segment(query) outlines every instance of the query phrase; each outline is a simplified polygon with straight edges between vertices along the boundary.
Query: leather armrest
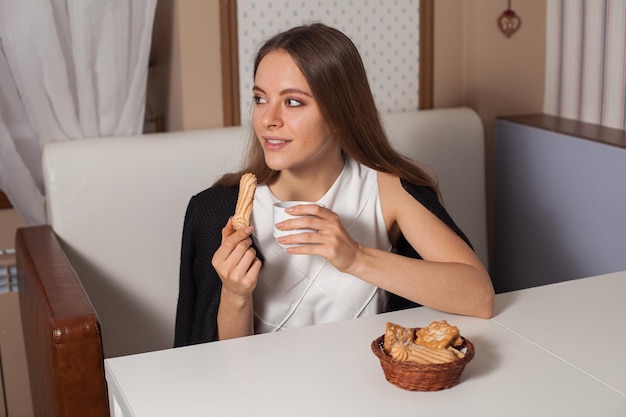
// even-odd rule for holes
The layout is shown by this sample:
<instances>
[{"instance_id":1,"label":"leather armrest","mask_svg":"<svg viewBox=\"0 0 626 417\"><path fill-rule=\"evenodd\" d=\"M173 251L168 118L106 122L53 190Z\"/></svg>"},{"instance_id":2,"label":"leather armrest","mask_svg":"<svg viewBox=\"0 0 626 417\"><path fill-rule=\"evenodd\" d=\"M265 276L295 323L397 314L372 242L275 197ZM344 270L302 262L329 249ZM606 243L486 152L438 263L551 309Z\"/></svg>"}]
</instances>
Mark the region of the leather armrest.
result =
<instances>
[{"instance_id":1,"label":"leather armrest","mask_svg":"<svg viewBox=\"0 0 626 417\"><path fill-rule=\"evenodd\" d=\"M35 416L109 416L109 404L104 369L104 360L99 319L80 281L64 253L60 243L51 227L45 226L19 228L16 235L16 253L20 306Z\"/></svg>"}]
</instances>

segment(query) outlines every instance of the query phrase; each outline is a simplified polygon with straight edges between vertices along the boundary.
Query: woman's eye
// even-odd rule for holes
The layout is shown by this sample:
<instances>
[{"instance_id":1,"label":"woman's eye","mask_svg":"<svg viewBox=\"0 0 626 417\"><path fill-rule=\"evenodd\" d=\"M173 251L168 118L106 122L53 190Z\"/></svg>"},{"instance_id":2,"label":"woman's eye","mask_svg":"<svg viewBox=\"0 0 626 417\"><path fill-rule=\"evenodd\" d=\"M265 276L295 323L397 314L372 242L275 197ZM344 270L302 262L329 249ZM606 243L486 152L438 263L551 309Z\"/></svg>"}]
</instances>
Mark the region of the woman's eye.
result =
<instances>
[{"instance_id":1,"label":"woman's eye","mask_svg":"<svg viewBox=\"0 0 626 417\"><path fill-rule=\"evenodd\" d=\"M299 101L294 99L287 99L286 102L287 105L291 107L295 107L300 106L303 104Z\"/></svg>"},{"instance_id":2,"label":"woman's eye","mask_svg":"<svg viewBox=\"0 0 626 417\"><path fill-rule=\"evenodd\" d=\"M266 100L262 97L258 96L254 96L253 99L254 103L258 104L262 104L266 103Z\"/></svg>"}]
</instances>

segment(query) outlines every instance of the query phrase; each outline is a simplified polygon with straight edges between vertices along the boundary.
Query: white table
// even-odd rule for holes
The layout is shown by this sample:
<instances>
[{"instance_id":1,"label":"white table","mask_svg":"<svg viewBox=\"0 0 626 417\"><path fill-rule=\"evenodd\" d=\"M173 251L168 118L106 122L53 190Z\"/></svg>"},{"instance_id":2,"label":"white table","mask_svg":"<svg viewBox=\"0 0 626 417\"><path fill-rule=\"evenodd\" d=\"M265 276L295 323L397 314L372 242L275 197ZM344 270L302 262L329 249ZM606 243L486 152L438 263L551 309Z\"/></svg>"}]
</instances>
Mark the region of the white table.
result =
<instances>
[{"instance_id":1,"label":"white table","mask_svg":"<svg viewBox=\"0 0 626 417\"><path fill-rule=\"evenodd\" d=\"M496 297L496 309L499 313L493 320L555 355L585 373L626 396L626 271L611 274L565 282L501 294Z\"/></svg>"},{"instance_id":2,"label":"white table","mask_svg":"<svg viewBox=\"0 0 626 417\"><path fill-rule=\"evenodd\" d=\"M451 315L425 308L413 309L354 320L232 340L116 358L106 359L106 373L114 415L128 417L189 416L377 416L385 415L470 416L626 416L626 396L624 392L625 362L600 356L590 359L587 354L609 350L584 339L573 345L567 342L576 340L581 323L604 321L603 325L615 329L616 352L623 351L625 306L614 302L620 294L626 294L626 272L497 295L496 316L490 320ZM400 389L386 381L378 360L370 350L370 342L383 333L387 320L406 326L421 326L443 318L460 328L463 335L474 343L477 355L466 367L460 384L450 389L436 392L413 392ZM592 331L601 336L605 326ZM551 333L557 327L558 335Z\"/></svg>"}]
</instances>

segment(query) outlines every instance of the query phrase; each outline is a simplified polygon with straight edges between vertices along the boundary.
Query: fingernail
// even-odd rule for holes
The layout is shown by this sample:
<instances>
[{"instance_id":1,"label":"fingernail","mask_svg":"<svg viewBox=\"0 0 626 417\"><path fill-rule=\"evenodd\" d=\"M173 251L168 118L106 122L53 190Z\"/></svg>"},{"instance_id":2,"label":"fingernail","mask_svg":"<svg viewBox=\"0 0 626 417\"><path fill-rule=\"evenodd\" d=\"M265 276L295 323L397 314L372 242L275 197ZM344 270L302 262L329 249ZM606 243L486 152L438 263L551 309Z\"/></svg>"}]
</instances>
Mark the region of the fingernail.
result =
<instances>
[{"instance_id":1,"label":"fingernail","mask_svg":"<svg viewBox=\"0 0 626 417\"><path fill-rule=\"evenodd\" d=\"M285 209L285 212L290 213L294 211L294 207L289 207Z\"/></svg>"},{"instance_id":2,"label":"fingernail","mask_svg":"<svg viewBox=\"0 0 626 417\"><path fill-rule=\"evenodd\" d=\"M244 230L246 234L250 234L253 230L255 228L251 225L249 226Z\"/></svg>"},{"instance_id":3,"label":"fingernail","mask_svg":"<svg viewBox=\"0 0 626 417\"><path fill-rule=\"evenodd\" d=\"M278 222L280 223L276 223L275 226L278 229L282 229L283 225L283 222Z\"/></svg>"}]
</instances>

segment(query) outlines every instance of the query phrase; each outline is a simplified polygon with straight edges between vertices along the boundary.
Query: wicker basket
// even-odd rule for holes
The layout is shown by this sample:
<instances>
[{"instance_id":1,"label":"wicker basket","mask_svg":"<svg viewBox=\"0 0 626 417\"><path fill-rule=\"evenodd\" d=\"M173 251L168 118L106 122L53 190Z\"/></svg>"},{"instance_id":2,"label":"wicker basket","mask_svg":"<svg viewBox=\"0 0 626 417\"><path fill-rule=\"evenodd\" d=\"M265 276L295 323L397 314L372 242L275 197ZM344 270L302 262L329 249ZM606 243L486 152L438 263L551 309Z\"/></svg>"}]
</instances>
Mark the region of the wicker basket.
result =
<instances>
[{"instance_id":1,"label":"wicker basket","mask_svg":"<svg viewBox=\"0 0 626 417\"><path fill-rule=\"evenodd\" d=\"M464 358L449 363L441 364L419 364L412 362L401 362L395 360L385 353L383 348L384 334L373 341L370 348L379 359L384 372L385 378L391 383L404 389L416 391L435 391L450 388L458 384L461 375L464 369L466 364L472 360L474 356L474 346L469 340L464 339L466 351ZM419 327L413 330L419 330Z\"/></svg>"}]
</instances>

